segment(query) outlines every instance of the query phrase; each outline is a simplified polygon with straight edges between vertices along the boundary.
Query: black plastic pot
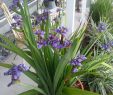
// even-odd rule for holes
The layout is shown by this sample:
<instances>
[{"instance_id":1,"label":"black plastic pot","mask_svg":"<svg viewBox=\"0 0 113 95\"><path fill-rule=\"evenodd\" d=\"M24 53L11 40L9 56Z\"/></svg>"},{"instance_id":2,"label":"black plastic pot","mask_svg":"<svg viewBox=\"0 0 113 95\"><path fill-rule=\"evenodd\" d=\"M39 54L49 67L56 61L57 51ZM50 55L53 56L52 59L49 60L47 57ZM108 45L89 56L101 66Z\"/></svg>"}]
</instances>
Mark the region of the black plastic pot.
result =
<instances>
[{"instance_id":1,"label":"black plastic pot","mask_svg":"<svg viewBox=\"0 0 113 95\"><path fill-rule=\"evenodd\" d=\"M44 1L44 4L45 8L52 9L56 7L56 5L55 1Z\"/></svg>"}]
</instances>

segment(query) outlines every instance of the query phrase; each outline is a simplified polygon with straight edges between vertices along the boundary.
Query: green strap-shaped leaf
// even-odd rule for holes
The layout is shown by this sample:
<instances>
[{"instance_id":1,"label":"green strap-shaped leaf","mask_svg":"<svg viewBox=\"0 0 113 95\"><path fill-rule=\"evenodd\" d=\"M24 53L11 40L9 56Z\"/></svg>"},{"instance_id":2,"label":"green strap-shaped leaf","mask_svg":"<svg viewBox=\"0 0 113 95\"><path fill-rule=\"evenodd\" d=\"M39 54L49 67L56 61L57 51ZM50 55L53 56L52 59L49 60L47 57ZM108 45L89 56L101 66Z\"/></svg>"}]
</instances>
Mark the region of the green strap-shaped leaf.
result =
<instances>
[{"instance_id":1,"label":"green strap-shaped leaf","mask_svg":"<svg viewBox=\"0 0 113 95\"><path fill-rule=\"evenodd\" d=\"M44 91L40 88L37 86L30 85L22 83L19 83L20 85L28 89L33 89L37 91L39 93L43 95L48 95L44 92L46 91Z\"/></svg>"},{"instance_id":2,"label":"green strap-shaped leaf","mask_svg":"<svg viewBox=\"0 0 113 95\"><path fill-rule=\"evenodd\" d=\"M58 83L63 74L63 72L67 63L72 59L70 58L74 58L74 55L75 57L79 49L84 36L84 32L86 31L84 31L86 27L85 25L81 30L80 32L81 32L78 36L73 39L73 42L71 48L70 48L62 59L57 67L54 78L54 88L56 91L58 84Z\"/></svg>"},{"instance_id":3,"label":"green strap-shaped leaf","mask_svg":"<svg viewBox=\"0 0 113 95\"><path fill-rule=\"evenodd\" d=\"M101 63L101 64L107 67L108 67L108 68L113 70L113 66L110 65L104 62Z\"/></svg>"},{"instance_id":4,"label":"green strap-shaped leaf","mask_svg":"<svg viewBox=\"0 0 113 95\"><path fill-rule=\"evenodd\" d=\"M83 90L76 88L69 88L67 87L63 89L63 95L99 95L99 94L92 92L84 90Z\"/></svg>"},{"instance_id":5,"label":"green strap-shaped leaf","mask_svg":"<svg viewBox=\"0 0 113 95\"><path fill-rule=\"evenodd\" d=\"M38 80L38 75L33 72L29 71L23 73L35 82L38 83L39 81L38 82L39 78Z\"/></svg>"},{"instance_id":6,"label":"green strap-shaped leaf","mask_svg":"<svg viewBox=\"0 0 113 95\"><path fill-rule=\"evenodd\" d=\"M38 92L37 91L32 89L33 90L29 90L25 92L18 94L19 95L38 95Z\"/></svg>"},{"instance_id":7,"label":"green strap-shaped leaf","mask_svg":"<svg viewBox=\"0 0 113 95\"><path fill-rule=\"evenodd\" d=\"M11 68L13 66L11 64L1 63L0 62L0 67Z\"/></svg>"},{"instance_id":8,"label":"green strap-shaped leaf","mask_svg":"<svg viewBox=\"0 0 113 95\"><path fill-rule=\"evenodd\" d=\"M0 37L5 43L7 43L7 44L4 44L4 43L0 42L0 46L1 46L19 55L20 57L24 58L30 65L34 67L34 65L32 59L27 54L25 54L26 53L15 45L7 38L0 34ZM8 45L7 45L8 44Z\"/></svg>"}]
</instances>

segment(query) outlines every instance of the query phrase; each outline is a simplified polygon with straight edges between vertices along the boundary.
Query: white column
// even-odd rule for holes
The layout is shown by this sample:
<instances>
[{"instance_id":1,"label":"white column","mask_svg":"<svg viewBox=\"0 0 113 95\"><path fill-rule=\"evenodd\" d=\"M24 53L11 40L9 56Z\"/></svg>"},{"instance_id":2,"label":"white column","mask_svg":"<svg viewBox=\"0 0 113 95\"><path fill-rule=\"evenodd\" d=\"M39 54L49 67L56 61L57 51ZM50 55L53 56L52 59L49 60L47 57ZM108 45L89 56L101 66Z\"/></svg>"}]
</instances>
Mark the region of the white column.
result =
<instances>
[{"instance_id":1,"label":"white column","mask_svg":"<svg viewBox=\"0 0 113 95\"><path fill-rule=\"evenodd\" d=\"M66 11L66 27L67 27L69 31L67 35L68 36L70 36L75 30L75 25L74 27L75 23L75 6L76 0L67 0Z\"/></svg>"},{"instance_id":2,"label":"white column","mask_svg":"<svg viewBox=\"0 0 113 95\"><path fill-rule=\"evenodd\" d=\"M82 8L81 6L82 10L81 8L82 12L81 10L82 14L81 21L84 21L86 17L86 8L87 0L82 0L81 4L82 2Z\"/></svg>"}]
</instances>

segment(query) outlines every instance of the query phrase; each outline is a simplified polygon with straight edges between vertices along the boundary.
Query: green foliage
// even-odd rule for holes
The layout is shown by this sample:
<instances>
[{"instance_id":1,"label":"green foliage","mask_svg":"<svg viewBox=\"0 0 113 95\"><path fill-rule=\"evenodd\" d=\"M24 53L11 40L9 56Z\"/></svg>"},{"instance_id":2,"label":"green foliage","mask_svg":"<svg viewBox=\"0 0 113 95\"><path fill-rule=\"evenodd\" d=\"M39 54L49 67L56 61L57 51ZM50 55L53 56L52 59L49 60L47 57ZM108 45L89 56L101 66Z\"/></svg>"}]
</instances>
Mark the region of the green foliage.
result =
<instances>
[{"instance_id":1,"label":"green foliage","mask_svg":"<svg viewBox=\"0 0 113 95\"><path fill-rule=\"evenodd\" d=\"M63 90L64 94L62 95L100 95L92 92L86 91L80 89L74 88L64 88Z\"/></svg>"},{"instance_id":2,"label":"green foliage","mask_svg":"<svg viewBox=\"0 0 113 95\"><path fill-rule=\"evenodd\" d=\"M92 71L88 73L87 73L81 77L81 80L85 83L83 84L87 84L90 90L101 94L102 95L106 95L113 94L113 87L112 83L113 85L113 80L112 76L113 74L112 70L113 68L110 68L113 66L108 67L104 66L100 66L99 68Z\"/></svg>"},{"instance_id":3,"label":"green foliage","mask_svg":"<svg viewBox=\"0 0 113 95\"><path fill-rule=\"evenodd\" d=\"M36 93L39 93L35 90L29 90L20 94L17 95L39 95Z\"/></svg>"},{"instance_id":4,"label":"green foliage","mask_svg":"<svg viewBox=\"0 0 113 95\"><path fill-rule=\"evenodd\" d=\"M32 27L28 8L27 1L28 0L24 0L23 7L20 3L19 5L19 9L21 10L17 10L17 14L18 12L22 17L23 25L22 27L24 31L23 32L25 39L25 45L27 49L27 50L20 49L20 48L16 46L4 36L0 35L0 39L1 37L7 45L1 42L0 41L0 45L6 48L15 53L26 60L26 61L34 70L34 72L30 71L24 73L35 82L38 84L38 87L22 85L29 88L34 90L27 91L19 95L39 94L38 93L42 95L88 95L99 95L89 91L83 91L79 89L75 88L72 88L79 78L82 79L86 79L83 77L88 74L93 75L91 74L95 74L95 71L97 71L102 68L102 71L105 67L104 71L107 67L107 70L112 68L113 67L109 64L108 64L111 58L112 58L112 54L111 54L107 52L103 52L99 47L98 43L102 42L105 37L103 39L103 35L112 35L108 33L110 32L108 30L104 33L99 32L98 33L96 24L92 21L93 24L92 24L94 32L91 33L93 34L87 33L89 34L85 33L86 31L87 26L87 22L79 29L73 35L70 39L72 43L71 47L69 47L61 49L56 49L50 46L50 45L40 48L42 49L37 48L37 40L33 32L32 31ZM78 67L78 72L76 73L72 73L72 66L68 63L72 60L70 59L76 58L79 54L83 54L87 56L87 60L83 62L81 67ZM53 33L54 28L58 27L58 24L52 26L50 21L48 17L47 21L41 23L40 28L41 29L46 32L45 34L45 38L47 39L49 33ZM8 64L0 63L0 67L1 66L8 68L13 66ZM87 34L90 39L89 41L88 39L88 43L83 44L85 40L84 39ZM86 81L86 82L90 83L87 81ZM88 90L90 89L85 89Z\"/></svg>"},{"instance_id":5,"label":"green foliage","mask_svg":"<svg viewBox=\"0 0 113 95\"><path fill-rule=\"evenodd\" d=\"M112 2L113 0L94 0L94 1L91 5L91 10L90 10L92 18L94 21L94 22L98 23L99 22L101 17L103 16L109 18L110 18L112 11Z\"/></svg>"},{"instance_id":6,"label":"green foliage","mask_svg":"<svg viewBox=\"0 0 113 95\"><path fill-rule=\"evenodd\" d=\"M98 29L98 25L96 25L93 21L92 19L89 24L90 26L90 31L87 31L86 36L89 40L86 44L85 50L84 48L82 52L87 55L89 59L88 60L84 62L83 66L81 67L81 71L83 71L87 69L89 71L84 71L87 72L83 74L83 72L79 77L85 86L87 85L87 87L85 87L91 91L96 92L102 95L108 95L113 94L113 80L112 76L113 72L112 73L113 66L112 62L113 56L112 57L113 49L112 47L109 47L110 51L102 50L101 45L104 44L108 44L113 41L112 26L112 21L111 23L108 19L101 17L101 20L97 23L102 23L100 22L106 23L107 27L105 31L104 32L100 32L96 29Z\"/></svg>"}]
</instances>

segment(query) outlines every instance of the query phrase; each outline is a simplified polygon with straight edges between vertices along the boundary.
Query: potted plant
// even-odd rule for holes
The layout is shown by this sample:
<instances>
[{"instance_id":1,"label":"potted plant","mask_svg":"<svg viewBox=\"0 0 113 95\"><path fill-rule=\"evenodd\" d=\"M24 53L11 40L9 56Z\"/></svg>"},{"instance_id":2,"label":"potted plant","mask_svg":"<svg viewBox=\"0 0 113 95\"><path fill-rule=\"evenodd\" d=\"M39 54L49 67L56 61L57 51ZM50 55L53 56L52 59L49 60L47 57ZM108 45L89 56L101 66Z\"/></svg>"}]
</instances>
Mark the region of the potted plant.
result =
<instances>
[{"instance_id":1,"label":"potted plant","mask_svg":"<svg viewBox=\"0 0 113 95\"><path fill-rule=\"evenodd\" d=\"M57 0L44 0L43 2L45 7L49 9L52 9L56 7L56 3L54 2Z\"/></svg>"},{"instance_id":2,"label":"potted plant","mask_svg":"<svg viewBox=\"0 0 113 95\"><path fill-rule=\"evenodd\" d=\"M22 25L25 42L25 45L27 49L21 49L14 44L8 39L2 35L0 35L0 39L1 37L7 44L0 42L0 45L6 48L15 53L21 57L29 64L32 69L31 69L23 64L16 65L18 64L13 65L4 63L0 63L0 66L8 68L10 68L6 73L5 71L4 75L10 75L11 77L11 82L7 86L11 86L19 81L19 84L24 85L22 86L28 87L27 86L31 88L31 90L25 92L19 95L29 95L38 95L36 94L43 95L99 95L99 94L91 92L92 91L86 91L83 89L81 90L74 86L74 84L80 84L84 89L83 85L78 76L80 76L87 73L90 73L104 63L104 65L109 67L107 63L107 66L105 62L111 57L111 55L104 57L99 58L101 57L94 58L91 61L92 57L88 57L92 55L92 49L90 53L90 50L93 45L94 44L92 42L84 48L82 42L84 38L84 37L87 24L86 22L83 27L79 27L81 28L71 36L70 39L66 39L66 34L69 30L67 28L63 26L59 26L54 29L51 25L51 21L44 14L44 17L41 17L40 22L41 23L40 28L34 34L32 31L32 26L29 13L27 2L27 0L24 0L22 5L18 0L13 0L13 5L14 11L20 15L21 15L22 19ZM38 86L31 86L23 84L18 80L20 80L20 76L22 72L35 82ZM97 34L100 38L101 33Z\"/></svg>"}]
</instances>

